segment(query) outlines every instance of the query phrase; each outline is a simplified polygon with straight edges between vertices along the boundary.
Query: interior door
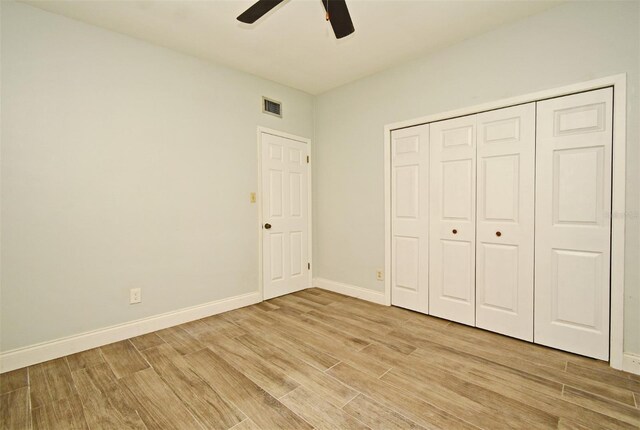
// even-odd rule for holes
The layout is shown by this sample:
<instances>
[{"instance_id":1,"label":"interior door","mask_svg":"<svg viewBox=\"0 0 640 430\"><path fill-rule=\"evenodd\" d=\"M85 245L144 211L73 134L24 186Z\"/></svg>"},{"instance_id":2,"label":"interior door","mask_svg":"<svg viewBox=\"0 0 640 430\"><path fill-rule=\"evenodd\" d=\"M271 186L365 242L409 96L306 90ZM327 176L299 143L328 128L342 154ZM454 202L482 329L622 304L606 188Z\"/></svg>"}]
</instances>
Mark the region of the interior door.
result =
<instances>
[{"instance_id":1,"label":"interior door","mask_svg":"<svg viewBox=\"0 0 640 430\"><path fill-rule=\"evenodd\" d=\"M428 258L429 246L428 242L429 190L429 124L393 131L391 144L392 176L391 180L392 190L392 263L391 272L392 304L419 312L428 313L428 277L429 265Z\"/></svg>"},{"instance_id":2,"label":"interior door","mask_svg":"<svg viewBox=\"0 0 640 430\"><path fill-rule=\"evenodd\" d=\"M476 115L463 117L430 124L430 171L431 175L430 200L430 266L429 289L429 314L470 325L475 325L475 229L476 195Z\"/></svg>"},{"instance_id":3,"label":"interior door","mask_svg":"<svg viewBox=\"0 0 640 430\"><path fill-rule=\"evenodd\" d=\"M263 298L268 299L300 290L309 287L308 246L308 164L307 160L308 148L306 143L262 132L261 136L262 156L262 189L263 247L262 251L263 267Z\"/></svg>"},{"instance_id":4,"label":"interior door","mask_svg":"<svg viewBox=\"0 0 640 430\"><path fill-rule=\"evenodd\" d=\"M535 342L556 348L604 360L609 358L609 305L611 202L612 112L612 89L608 88L537 102L536 205Z\"/></svg>"},{"instance_id":5,"label":"interior door","mask_svg":"<svg viewBox=\"0 0 640 430\"><path fill-rule=\"evenodd\" d=\"M477 160L476 289L476 326L485 329L533 342L533 322L534 230L535 134L535 102L523 105L478 114Z\"/></svg>"}]
</instances>

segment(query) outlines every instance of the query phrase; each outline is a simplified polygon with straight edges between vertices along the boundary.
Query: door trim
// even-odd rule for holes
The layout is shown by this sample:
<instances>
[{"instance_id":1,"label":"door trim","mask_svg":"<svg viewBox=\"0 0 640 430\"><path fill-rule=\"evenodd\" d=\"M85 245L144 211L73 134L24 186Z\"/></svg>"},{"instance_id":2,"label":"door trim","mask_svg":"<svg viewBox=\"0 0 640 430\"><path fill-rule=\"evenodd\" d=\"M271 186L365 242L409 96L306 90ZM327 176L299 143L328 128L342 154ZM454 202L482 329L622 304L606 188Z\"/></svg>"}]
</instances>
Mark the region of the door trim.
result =
<instances>
[{"instance_id":1,"label":"door trim","mask_svg":"<svg viewBox=\"0 0 640 430\"><path fill-rule=\"evenodd\" d=\"M613 131L612 192L611 257L610 360L610 366L617 369L623 369L624 347L623 338L624 324L625 214L625 197L626 129L626 74L625 73L499 100L385 125L384 130L384 180L385 256L385 305L391 305L391 134L392 130L420 125L433 122L552 98L613 86L613 108L614 112Z\"/></svg>"},{"instance_id":2,"label":"door trim","mask_svg":"<svg viewBox=\"0 0 640 430\"><path fill-rule=\"evenodd\" d=\"M262 134L268 134L304 143L308 146L309 160L308 169L308 254L308 259L310 264L312 261L312 160L313 162L312 152L311 139L264 127L258 125L257 130L257 167L258 171L257 178L256 203L258 206L258 222L257 226L258 238L258 292L260 297L260 301L264 301L263 280L263 241L262 228L263 224L262 197ZM308 288L312 286L313 272L313 263L309 271Z\"/></svg>"}]
</instances>

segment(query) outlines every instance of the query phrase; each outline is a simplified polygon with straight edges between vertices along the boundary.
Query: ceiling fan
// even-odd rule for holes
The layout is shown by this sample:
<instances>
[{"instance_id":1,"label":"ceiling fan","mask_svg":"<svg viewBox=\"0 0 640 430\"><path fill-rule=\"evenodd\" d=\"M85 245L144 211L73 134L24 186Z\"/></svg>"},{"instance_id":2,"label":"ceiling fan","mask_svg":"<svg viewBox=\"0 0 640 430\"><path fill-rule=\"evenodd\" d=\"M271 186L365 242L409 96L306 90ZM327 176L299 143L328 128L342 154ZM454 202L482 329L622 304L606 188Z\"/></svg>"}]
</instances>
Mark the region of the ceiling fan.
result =
<instances>
[{"instance_id":1,"label":"ceiling fan","mask_svg":"<svg viewBox=\"0 0 640 430\"><path fill-rule=\"evenodd\" d=\"M334 33L337 39L347 36L355 31L345 0L321 0L326 12L326 20L331 23ZM285 0L259 0L237 17L238 21L249 24L252 24L279 4Z\"/></svg>"}]
</instances>

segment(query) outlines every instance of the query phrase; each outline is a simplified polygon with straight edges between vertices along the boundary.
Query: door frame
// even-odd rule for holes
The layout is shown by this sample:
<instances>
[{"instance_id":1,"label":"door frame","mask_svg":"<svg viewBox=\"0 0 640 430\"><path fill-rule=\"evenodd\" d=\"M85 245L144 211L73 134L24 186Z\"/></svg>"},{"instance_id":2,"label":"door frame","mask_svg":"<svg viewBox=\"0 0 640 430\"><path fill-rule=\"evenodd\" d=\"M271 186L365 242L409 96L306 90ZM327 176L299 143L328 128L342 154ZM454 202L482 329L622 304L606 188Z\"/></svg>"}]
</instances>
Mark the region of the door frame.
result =
<instances>
[{"instance_id":1,"label":"door frame","mask_svg":"<svg viewBox=\"0 0 640 430\"><path fill-rule=\"evenodd\" d=\"M257 128L257 165L258 171L257 180L256 203L258 206L258 222L257 226L258 234L258 290L260 297L260 301L264 301L263 280L263 226L264 222L263 218L262 201L263 196L262 189L262 135L267 134L301 142L307 145L309 154L307 190L308 194L308 259L310 264L312 261L312 174L311 139L268 128L259 126ZM313 263L309 270L309 284L306 288L312 287L313 271Z\"/></svg>"},{"instance_id":2,"label":"door frame","mask_svg":"<svg viewBox=\"0 0 640 430\"><path fill-rule=\"evenodd\" d=\"M610 366L617 369L624 369L624 345L623 341L624 325L625 216L626 146L626 73L601 78L476 105L408 120L384 125L384 181L385 261L384 302L387 306L391 304L391 208L391 134L393 130L415 126L442 120L454 118L572 94L609 87L613 87L613 109L614 113L613 130L611 239L610 308Z\"/></svg>"}]
</instances>

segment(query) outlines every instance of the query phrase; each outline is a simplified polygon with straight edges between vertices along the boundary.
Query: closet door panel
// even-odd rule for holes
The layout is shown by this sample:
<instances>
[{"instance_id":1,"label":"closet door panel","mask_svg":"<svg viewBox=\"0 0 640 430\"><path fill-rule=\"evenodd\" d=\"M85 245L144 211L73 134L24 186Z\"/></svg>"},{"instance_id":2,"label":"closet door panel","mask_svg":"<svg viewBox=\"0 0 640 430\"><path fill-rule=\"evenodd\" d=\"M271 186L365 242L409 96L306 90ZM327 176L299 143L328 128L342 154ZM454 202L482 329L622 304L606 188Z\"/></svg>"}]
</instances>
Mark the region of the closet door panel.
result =
<instances>
[{"instance_id":1,"label":"closet door panel","mask_svg":"<svg viewBox=\"0 0 640 430\"><path fill-rule=\"evenodd\" d=\"M428 199L429 185L429 124L392 131L391 159L392 163L392 266L391 270L392 304L419 312L428 313L429 262L428 233L429 205Z\"/></svg>"},{"instance_id":2,"label":"closet door panel","mask_svg":"<svg viewBox=\"0 0 640 430\"><path fill-rule=\"evenodd\" d=\"M608 88L542 101L537 104L537 156L536 213L535 342L560 349L604 360L609 358L610 242L612 127L612 89Z\"/></svg>"},{"instance_id":3,"label":"closet door panel","mask_svg":"<svg viewBox=\"0 0 640 430\"><path fill-rule=\"evenodd\" d=\"M465 304L469 303L473 297L473 292L469 285L473 278L472 273L472 267L465 263L471 261L472 252L471 243L467 241L441 239L441 243L442 273L442 285L441 298L456 301Z\"/></svg>"},{"instance_id":4,"label":"closet door panel","mask_svg":"<svg viewBox=\"0 0 640 430\"><path fill-rule=\"evenodd\" d=\"M431 150L430 231L429 314L470 325L475 325L475 235L476 115L431 124L430 135Z\"/></svg>"},{"instance_id":5,"label":"closet door panel","mask_svg":"<svg viewBox=\"0 0 640 430\"><path fill-rule=\"evenodd\" d=\"M534 264L534 206L535 150L535 103L478 114L477 158L478 162L477 207L476 305L476 326L529 341L533 341L533 286Z\"/></svg>"}]
</instances>

